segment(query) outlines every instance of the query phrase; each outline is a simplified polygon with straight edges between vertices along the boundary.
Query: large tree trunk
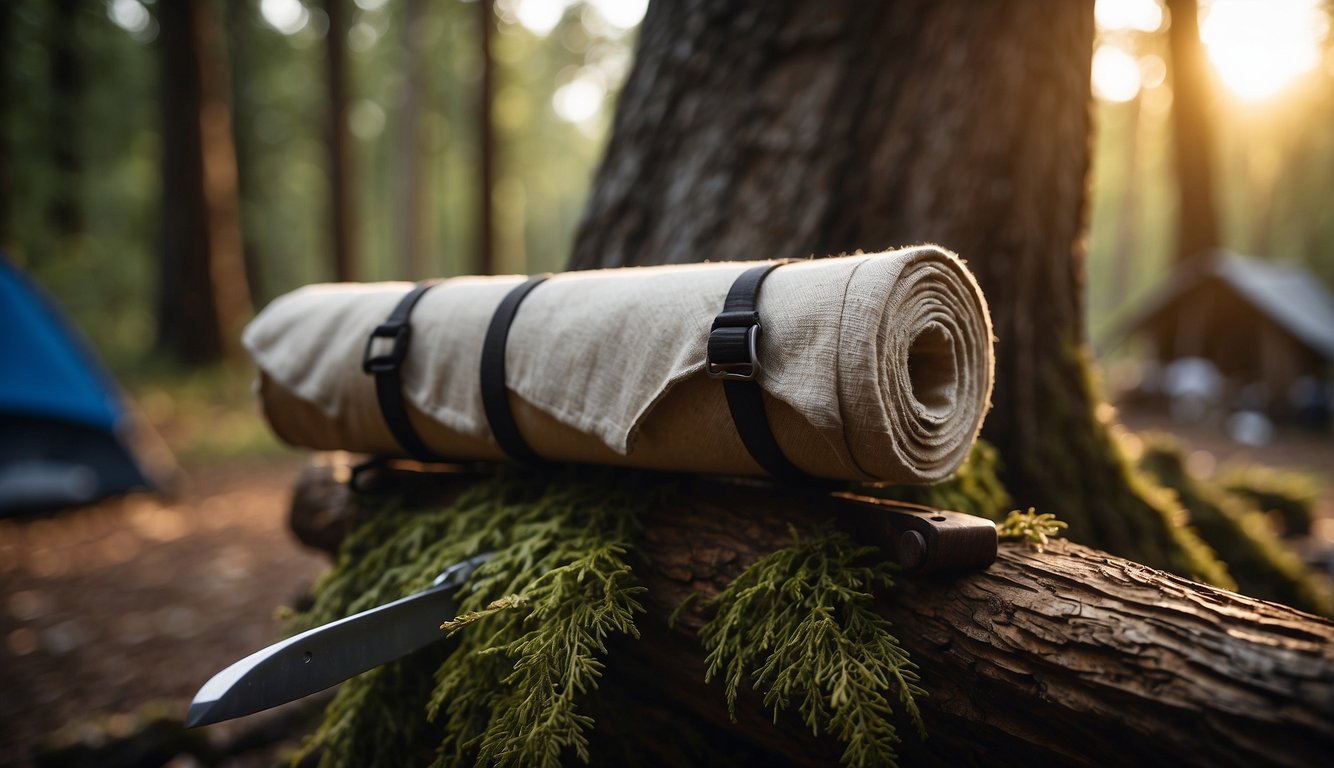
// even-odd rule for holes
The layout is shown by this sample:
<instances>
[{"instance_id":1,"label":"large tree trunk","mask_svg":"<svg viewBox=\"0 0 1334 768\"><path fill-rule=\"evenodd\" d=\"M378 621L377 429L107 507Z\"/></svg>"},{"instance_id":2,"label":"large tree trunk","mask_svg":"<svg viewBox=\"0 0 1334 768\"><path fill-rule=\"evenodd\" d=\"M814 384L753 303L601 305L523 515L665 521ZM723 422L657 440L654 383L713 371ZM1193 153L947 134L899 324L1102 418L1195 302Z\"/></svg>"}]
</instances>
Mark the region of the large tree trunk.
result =
<instances>
[{"instance_id":1,"label":"large tree trunk","mask_svg":"<svg viewBox=\"0 0 1334 768\"><path fill-rule=\"evenodd\" d=\"M253 83L257 77L257 69L253 61L255 54L253 43L257 8L245 2L234 2L225 4L224 17L230 73L231 123L237 170L237 192L240 206L243 211L259 196L254 169L257 148L254 116L259 110L255 103ZM262 306L266 301L262 277L263 249L253 229L245 227L246 217L241 215L241 229L243 260L247 277L248 293L252 306Z\"/></svg>"},{"instance_id":2,"label":"large tree trunk","mask_svg":"<svg viewBox=\"0 0 1334 768\"><path fill-rule=\"evenodd\" d=\"M1297 611L1191 582L1080 546L1059 541L1041 555L1022 545L1003 545L997 562L986 571L954 577L905 578L883 606L921 671L930 695L921 701L931 738L923 744L904 736L909 758L990 764L1319 765L1334 752L1334 624ZM807 526L836 515L870 541L886 546L883 518L863 513L852 519L838 506L797 498L788 490L697 479L646 514L636 572L646 588L640 640L620 642L609 650L598 715L598 733L613 735L598 748L654 755L658 764L692 764L702 756L686 752L702 738L774 764L831 764L841 746L812 736L799 724L784 719L777 727L757 700L738 706L738 723L729 726L721 685L704 685L704 652L695 636L706 617L708 601L757 557L789 542L789 525ZM325 466L306 471L293 498L292 523L304 542L331 553L352 525L382 501L354 494L336 476L340 468ZM388 482L412 504L445 504L468 480L406 474ZM694 593L688 609L667 620Z\"/></svg>"},{"instance_id":3,"label":"large tree trunk","mask_svg":"<svg viewBox=\"0 0 1334 768\"><path fill-rule=\"evenodd\" d=\"M1177 234L1176 261L1181 262L1220 246L1220 233L1214 194L1213 154L1215 147L1215 134L1209 108L1214 89L1209 73L1205 50L1199 35L1198 0L1168 0L1167 5L1170 14L1169 39L1172 91L1172 132L1179 206Z\"/></svg>"},{"instance_id":4,"label":"large tree trunk","mask_svg":"<svg viewBox=\"0 0 1334 768\"><path fill-rule=\"evenodd\" d=\"M820 256L934 240L967 258L989 300L997 336L997 386L983 435L1001 450L1006 483L1018 502L1062 515L1075 539L1176 572L1226 579L1206 557L1188 555L1169 511L1143 501L1095 408L1098 402L1087 372L1082 307L1084 198L1089 157L1092 2L968 2L909 0L881 3L750 0L723 4L653 3L643 23L637 60L619 102L612 138L569 264L574 268L712 260Z\"/></svg>"},{"instance_id":5,"label":"large tree trunk","mask_svg":"<svg viewBox=\"0 0 1334 768\"><path fill-rule=\"evenodd\" d=\"M476 128L478 132L478 210L476 244L477 274L495 274L494 204L493 197L495 185L496 145L493 115L495 62L491 51L496 22L493 0L478 0L478 32L480 67L481 71L476 107Z\"/></svg>"},{"instance_id":6,"label":"large tree trunk","mask_svg":"<svg viewBox=\"0 0 1334 768\"><path fill-rule=\"evenodd\" d=\"M48 205L47 217L53 233L57 236L57 253L66 253L76 246L77 240L83 234L82 177L83 154L81 145L80 118L85 79L77 32L80 3L76 0L58 0L53 4L54 18L51 26L50 53L52 104L49 134L51 145L51 166L54 178L53 193Z\"/></svg>"},{"instance_id":7,"label":"large tree trunk","mask_svg":"<svg viewBox=\"0 0 1334 768\"><path fill-rule=\"evenodd\" d=\"M11 237L10 213L13 207L12 159L13 155L10 136L10 123L15 112L13 90L10 85L12 53L0 55L0 251L12 246ZM0 4L0 51L12 51L15 10L12 3Z\"/></svg>"},{"instance_id":8,"label":"large tree trunk","mask_svg":"<svg viewBox=\"0 0 1334 768\"><path fill-rule=\"evenodd\" d=\"M324 9L329 19L329 29L326 39L326 77L328 158L330 178L329 218L333 259L332 271L334 281L353 281L357 279L357 241L359 234L353 194L352 144L348 119L348 96L346 51L349 22L345 0L325 0Z\"/></svg>"},{"instance_id":9,"label":"large tree trunk","mask_svg":"<svg viewBox=\"0 0 1334 768\"><path fill-rule=\"evenodd\" d=\"M236 159L231 137L225 52L219 24L212 3L203 0L164 3L159 10L162 73L163 145L162 234L158 326L158 346L177 360L188 363L208 363L239 352L238 331L250 311L239 220Z\"/></svg>"},{"instance_id":10,"label":"large tree trunk","mask_svg":"<svg viewBox=\"0 0 1334 768\"><path fill-rule=\"evenodd\" d=\"M401 278L415 280L428 277L433 271L428 248L428 222L426 206L426 191L429 187L429 165L423 147L423 100L428 97L426 57L421 40L425 14L428 9L423 0L406 0L401 9L403 16L402 41L404 78L399 109L400 131L397 152L399 169L398 204L400 243L402 260Z\"/></svg>"}]
</instances>

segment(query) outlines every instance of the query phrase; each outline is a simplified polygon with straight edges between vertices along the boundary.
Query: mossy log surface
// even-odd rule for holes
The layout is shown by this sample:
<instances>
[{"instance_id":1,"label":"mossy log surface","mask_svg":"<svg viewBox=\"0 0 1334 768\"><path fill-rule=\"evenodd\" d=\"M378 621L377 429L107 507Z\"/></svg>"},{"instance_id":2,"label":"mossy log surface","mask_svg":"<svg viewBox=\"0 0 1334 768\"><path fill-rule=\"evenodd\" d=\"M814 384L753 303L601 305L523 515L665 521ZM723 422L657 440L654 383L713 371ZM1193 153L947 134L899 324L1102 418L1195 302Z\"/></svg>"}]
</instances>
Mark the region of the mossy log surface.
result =
<instances>
[{"instance_id":1,"label":"mossy log surface","mask_svg":"<svg viewBox=\"0 0 1334 768\"><path fill-rule=\"evenodd\" d=\"M1334 624L1293 609L1192 582L1070 542L1058 541L1041 554L1022 544L1002 544L997 562L982 572L943 578L903 577L881 606L920 669L929 697L920 701L930 737L922 744L909 734L902 745L908 764L941 761L996 764L1092 764L1322 765L1334 751ZM704 684L704 652L695 634L708 617L708 602L746 566L790 540L790 531L836 515L809 497L768 486L685 479L675 497L646 515L636 572L646 587L640 639L612 646L599 707L621 722L614 741L624 749L687 760L692 740L723 741L778 764L833 764L839 747L783 716L776 727L758 699L738 702L736 724L729 724L721 686ZM336 467L314 465L298 480L291 523L305 542L329 552L361 512L359 498L338 481ZM466 475L430 478L395 474L383 485L411 504L444 504L469 482ZM887 528L865 517L839 521L872 544Z\"/></svg>"}]
</instances>

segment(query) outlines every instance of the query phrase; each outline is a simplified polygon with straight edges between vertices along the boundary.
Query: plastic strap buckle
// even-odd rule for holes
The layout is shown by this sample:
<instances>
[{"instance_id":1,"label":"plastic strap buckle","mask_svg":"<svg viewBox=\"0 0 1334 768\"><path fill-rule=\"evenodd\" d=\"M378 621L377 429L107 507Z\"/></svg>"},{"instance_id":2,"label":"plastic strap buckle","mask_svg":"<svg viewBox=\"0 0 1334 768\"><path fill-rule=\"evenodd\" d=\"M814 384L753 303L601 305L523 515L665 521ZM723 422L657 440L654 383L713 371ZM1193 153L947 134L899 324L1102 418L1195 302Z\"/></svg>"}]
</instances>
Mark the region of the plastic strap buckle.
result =
<instances>
[{"instance_id":1,"label":"plastic strap buckle","mask_svg":"<svg viewBox=\"0 0 1334 768\"><path fill-rule=\"evenodd\" d=\"M707 346L706 374L709 378L734 381L753 381L761 370L757 354L758 337L761 329L757 311L724 311L715 318Z\"/></svg>"},{"instance_id":2,"label":"plastic strap buckle","mask_svg":"<svg viewBox=\"0 0 1334 768\"><path fill-rule=\"evenodd\" d=\"M368 337L363 357L362 368L364 373L392 373L397 371L405 358L411 334L411 326L406 322L385 322L377 326ZM386 340L389 342L387 351Z\"/></svg>"}]
</instances>

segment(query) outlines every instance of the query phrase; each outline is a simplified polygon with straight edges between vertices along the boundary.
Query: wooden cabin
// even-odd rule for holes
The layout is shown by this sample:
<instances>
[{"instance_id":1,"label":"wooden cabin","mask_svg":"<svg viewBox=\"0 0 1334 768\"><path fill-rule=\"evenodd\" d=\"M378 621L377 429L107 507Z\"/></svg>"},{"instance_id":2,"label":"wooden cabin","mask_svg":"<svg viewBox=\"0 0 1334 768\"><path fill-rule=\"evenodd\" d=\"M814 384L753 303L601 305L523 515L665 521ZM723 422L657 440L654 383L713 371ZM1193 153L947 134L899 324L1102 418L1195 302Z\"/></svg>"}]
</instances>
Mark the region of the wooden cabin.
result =
<instances>
[{"instance_id":1,"label":"wooden cabin","mask_svg":"<svg viewBox=\"0 0 1334 768\"><path fill-rule=\"evenodd\" d=\"M1327 393L1334 376L1334 297L1311 272L1295 264L1274 263L1226 251L1213 251L1179 267L1143 304L1122 327L1122 337L1147 342L1149 357L1164 365L1183 358L1201 358L1211 361L1233 389L1260 384L1265 396L1265 410L1283 413L1302 409L1293 399L1294 390L1318 385Z\"/></svg>"}]
</instances>

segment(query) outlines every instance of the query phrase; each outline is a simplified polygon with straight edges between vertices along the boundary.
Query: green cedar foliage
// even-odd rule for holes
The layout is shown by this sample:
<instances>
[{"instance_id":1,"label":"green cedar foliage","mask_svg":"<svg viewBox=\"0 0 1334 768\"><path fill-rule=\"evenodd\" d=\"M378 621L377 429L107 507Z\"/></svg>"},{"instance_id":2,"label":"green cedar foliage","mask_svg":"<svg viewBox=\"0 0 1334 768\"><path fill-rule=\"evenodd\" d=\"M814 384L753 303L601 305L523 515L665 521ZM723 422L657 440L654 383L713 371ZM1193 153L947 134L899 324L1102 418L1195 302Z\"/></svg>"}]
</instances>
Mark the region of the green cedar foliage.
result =
<instances>
[{"instance_id":1,"label":"green cedar foliage","mask_svg":"<svg viewBox=\"0 0 1334 768\"><path fill-rule=\"evenodd\" d=\"M589 760L587 732L594 725L591 718L577 711L580 698L598 685L607 636L617 633L638 637L633 614L643 611L635 597L640 591L624 558L626 529L616 521L592 521L565 541L553 540L548 555L534 563L542 573L523 588L521 601L512 600L489 621L463 636L460 648L438 670L428 713L433 720L443 708L452 713L437 765L468 763L475 750L476 762L488 765L559 766L563 750L570 747L584 763ZM602 525L610 522L611 538ZM480 681L478 670L486 670Z\"/></svg>"},{"instance_id":2,"label":"green cedar foliage","mask_svg":"<svg viewBox=\"0 0 1334 768\"><path fill-rule=\"evenodd\" d=\"M567 751L587 761L586 732L593 723L577 709L581 697L597 687L607 637L614 632L636 636L633 620L639 591L625 558L637 531L636 514L668 486L648 483L635 474L573 469L550 474L507 469L463 494L455 503L443 509L407 510L394 498L385 502L346 540L334 569L317 585L315 605L295 622L300 630L422 590L447 566L482 552L496 553L472 575L461 593L460 617L440 617L457 637L346 682L300 756L319 753L321 766L362 766L418 764L434 750L437 764L558 765Z\"/></svg>"},{"instance_id":3,"label":"green cedar foliage","mask_svg":"<svg viewBox=\"0 0 1334 768\"><path fill-rule=\"evenodd\" d=\"M734 713L737 694L744 681L763 693L764 702L775 714L793 705L814 733L829 732L844 743L843 764L852 766L893 765L899 737L891 719L893 695L924 735L915 696L925 695L914 666L889 630L891 624L874 610L874 590L892 587L891 565L874 557L875 548L856 545L848 535L827 525L805 535L793 531L793 543L764 557L743 571L714 601L715 615L699 632L708 654L706 679L722 678L730 711Z\"/></svg>"}]
</instances>

